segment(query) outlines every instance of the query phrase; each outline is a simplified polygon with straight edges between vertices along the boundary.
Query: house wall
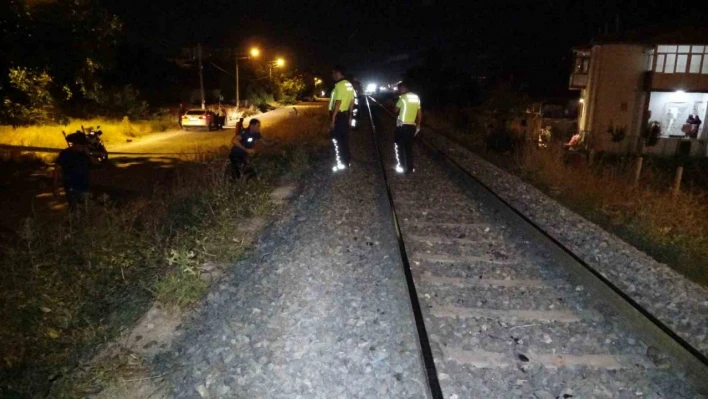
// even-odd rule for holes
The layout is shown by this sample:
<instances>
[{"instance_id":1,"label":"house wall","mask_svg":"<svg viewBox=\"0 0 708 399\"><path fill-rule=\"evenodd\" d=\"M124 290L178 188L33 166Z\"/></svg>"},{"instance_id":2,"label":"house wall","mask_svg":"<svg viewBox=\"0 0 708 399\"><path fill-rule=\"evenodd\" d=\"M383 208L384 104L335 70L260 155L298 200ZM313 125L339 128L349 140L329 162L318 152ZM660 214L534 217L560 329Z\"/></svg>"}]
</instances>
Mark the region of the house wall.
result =
<instances>
[{"instance_id":1,"label":"house wall","mask_svg":"<svg viewBox=\"0 0 708 399\"><path fill-rule=\"evenodd\" d=\"M651 80L651 86L652 90L667 90L671 91L681 89L689 89L697 91L708 91L708 74L700 74L678 73L671 74L661 73L654 73Z\"/></svg>"},{"instance_id":2,"label":"house wall","mask_svg":"<svg viewBox=\"0 0 708 399\"><path fill-rule=\"evenodd\" d=\"M639 45L615 44L593 46L587 88L582 91L585 108L580 121L580 129L592 133L588 143L597 150L611 151L616 152L635 151L638 140L639 132L642 126L645 106L648 94L641 88L647 67L647 47ZM613 143L607 130L610 126L625 127L628 136L619 144Z\"/></svg>"},{"instance_id":3,"label":"house wall","mask_svg":"<svg viewBox=\"0 0 708 399\"><path fill-rule=\"evenodd\" d=\"M703 157L707 155L707 151L706 142L701 140L691 139L665 138L660 138L656 146L650 147L645 149L645 153L666 157L671 157L677 154L679 144L682 142L690 142L691 144L689 156L694 157Z\"/></svg>"}]
</instances>

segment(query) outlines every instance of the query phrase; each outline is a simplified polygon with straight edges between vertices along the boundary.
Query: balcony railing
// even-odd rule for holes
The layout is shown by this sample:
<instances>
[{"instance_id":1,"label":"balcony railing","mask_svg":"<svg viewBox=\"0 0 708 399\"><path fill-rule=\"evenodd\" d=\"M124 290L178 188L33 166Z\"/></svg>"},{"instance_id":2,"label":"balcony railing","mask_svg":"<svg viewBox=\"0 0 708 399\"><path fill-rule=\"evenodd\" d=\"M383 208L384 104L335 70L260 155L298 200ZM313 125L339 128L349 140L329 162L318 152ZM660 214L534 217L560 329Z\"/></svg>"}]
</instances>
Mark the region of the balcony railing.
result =
<instances>
[{"instance_id":1,"label":"balcony railing","mask_svg":"<svg viewBox=\"0 0 708 399\"><path fill-rule=\"evenodd\" d=\"M572 89L582 89L586 87L588 82L588 74L580 73L572 73L570 79L569 88Z\"/></svg>"}]
</instances>

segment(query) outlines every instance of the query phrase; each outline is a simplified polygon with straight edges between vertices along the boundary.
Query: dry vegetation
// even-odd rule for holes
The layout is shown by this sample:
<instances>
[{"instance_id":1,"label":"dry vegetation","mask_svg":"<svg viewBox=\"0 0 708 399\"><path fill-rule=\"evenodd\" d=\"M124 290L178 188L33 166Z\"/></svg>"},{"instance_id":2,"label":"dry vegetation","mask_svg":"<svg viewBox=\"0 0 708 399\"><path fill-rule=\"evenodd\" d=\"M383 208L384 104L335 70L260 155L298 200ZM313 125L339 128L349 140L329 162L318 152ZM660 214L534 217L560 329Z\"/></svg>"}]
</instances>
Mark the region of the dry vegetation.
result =
<instances>
[{"instance_id":1,"label":"dry vegetation","mask_svg":"<svg viewBox=\"0 0 708 399\"><path fill-rule=\"evenodd\" d=\"M227 172L226 148L200 155L198 161L184 163L177 168L174 178L148 198L143 198L118 207L103 197L85 203L80 214L57 224L27 218L17 238L2 243L0 301L3 305L0 309L0 359L3 371L0 375L0 387L10 388L2 394L21 393L28 397L44 397L52 379L65 386L66 397L84 397L65 378L81 359L133 322L155 300L165 306L190 307L201 298L207 286L200 276L200 266L206 262L232 262L247 253L247 238L238 228L239 222L253 216L266 215L273 209L268 196L277 180L298 177L308 168L312 153L324 139L325 114L310 112L299 117L296 125L291 121L270 127L264 134L282 138L282 142L255 156L252 163L259 177L246 181L231 181ZM92 386L101 385L100 377Z\"/></svg>"},{"instance_id":2,"label":"dry vegetation","mask_svg":"<svg viewBox=\"0 0 708 399\"><path fill-rule=\"evenodd\" d=\"M686 187L675 196L670 192L674 170L663 161L646 159L639 184L633 185L635 158L598 160L592 167L583 162L567 162L559 142L545 150L538 150L530 144L512 155L503 155L487 152L484 148L485 139L476 129L455 127L443 118L433 116L433 125L446 131L450 137L481 154L487 159L518 175L580 214L680 272L699 284L708 285L708 192L698 187Z\"/></svg>"},{"instance_id":3,"label":"dry vegetation","mask_svg":"<svg viewBox=\"0 0 708 399\"><path fill-rule=\"evenodd\" d=\"M594 166L565 164L561 150L538 151L534 148L527 148L519 159L517 172L540 188L556 197L566 205L617 234L662 262L666 262L679 272L704 285L708 285L708 223L705 217L708 213L708 194L684 190L675 195L671 191L668 173L649 165L643 169L641 180L637 186L633 184L633 162L622 162L600 163Z\"/></svg>"},{"instance_id":4,"label":"dry vegetation","mask_svg":"<svg viewBox=\"0 0 708 399\"><path fill-rule=\"evenodd\" d=\"M20 146L55 148L65 148L66 144L62 132L71 133L81 129L81 127L93 127L100 126L103 133L102 139L107 144L125 143L126 140L152 133L160 132L177 127L175 118L165 118L150 120L131 121L126 117L121 120L113 120L97 118L93 119L74 119L67 125L38 125L14 128L10 126L0 126L0 144Z\"/></svg>"}]
</instances>

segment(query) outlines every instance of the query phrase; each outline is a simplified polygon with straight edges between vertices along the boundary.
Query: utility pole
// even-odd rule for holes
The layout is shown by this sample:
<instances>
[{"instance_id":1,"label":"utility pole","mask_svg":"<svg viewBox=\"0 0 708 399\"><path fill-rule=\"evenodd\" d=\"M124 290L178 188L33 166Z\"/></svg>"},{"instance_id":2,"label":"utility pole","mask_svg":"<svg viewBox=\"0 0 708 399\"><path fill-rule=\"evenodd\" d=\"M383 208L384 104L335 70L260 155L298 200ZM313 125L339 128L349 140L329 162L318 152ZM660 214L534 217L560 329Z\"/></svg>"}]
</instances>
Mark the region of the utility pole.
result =
<instances>
[{"instance_id":1,"label":"utility pole","mask_svg":"<svg viewBox=\"0 0 708 399\"><path fill-rule=\"evenodd\" d=\"M203 77L202 54L202 50L201 43L198 43L198 61L199 75L200 81L201 103L201 108L205 110L205 94Z\"/></svg>"},{"instance_id":2,"label":"utility pole","mask_svg":"<svg viewBox=\"0 0 708 399\"><path fill-rule=\"evenodd\" d=\"M240 105L240 98L239 77L239 60L238 53L236 53L235 56L235 65L236 85L236 107L237 111Z\"/></svg>"}]
</instances>

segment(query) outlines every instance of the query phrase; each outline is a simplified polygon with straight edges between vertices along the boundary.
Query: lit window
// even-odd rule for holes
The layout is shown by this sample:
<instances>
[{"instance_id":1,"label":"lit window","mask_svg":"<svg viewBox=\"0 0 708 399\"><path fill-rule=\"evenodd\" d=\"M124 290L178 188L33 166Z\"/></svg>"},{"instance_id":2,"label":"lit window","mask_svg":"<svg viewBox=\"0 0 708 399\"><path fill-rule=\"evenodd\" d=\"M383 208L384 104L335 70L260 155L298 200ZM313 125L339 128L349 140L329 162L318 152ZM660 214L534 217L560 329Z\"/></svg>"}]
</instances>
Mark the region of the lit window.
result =
<instances>
[{"instance_id":1,"label":"lit window","mask_svg":"<svg viewBox=\"0 0 708 399\"><path fill-rule=\"evenodd\" d=\"M703 58L703 54L692 54L691 57L690 65L689 69L689 73L695 74L700 72L701 63Z\"/></svg>"},{"instance_id":2,"label":"lit window","mask_svg":"<svg viewBox=\"0 0 708 399\"><path fill-rule=\"evenodd\" d=\"M701 71L701 74L708 74L708 57L706 56L704 56L704 59Z\"/></svg>"},{"instance_id":3,"label":"lit window","mask_svg":"<svg viewBox=\"0 0 708 399\"><path fill-rule=\"evenodd\" d=\"M688 55L686 54L678 54L676 62L676 68L675 72L678 73L686 73L686 69L688 61Z\"/></svg>"},{"instance_id":4,"label":"lit window","mask_svg":"<svg viewBox=\"0 0 708 399\"><path fill-rule=\"evenodd\" d=\"M704 45L660 45L656 47L654 71L658 73L705 73L704 62L708 57L702 54L708 54L708 46Z\"/></svg>"},{"instance_id":5,"label":"lit window","mask_svg":"<svg viewBox=\"0 0 708 399\"><path fill-rule=\"evenodd\" d=\"M654 50L651 50L647 52L646 59L646 63L645 68L647 71L651 71L652 69L653 63L655 58L655 54Z\"/></svg>"},{"instance_id":6,"label":"lit window","mask_svg":"<svg viewBox=\"0 0 708 399\"><path fill-rule=\"evenodd\" d=\"M577 59L576 57L574 72L575 73L585 74L588 73L589 65L589 59L584 57L578 57Z\"/></svg>"},{"instance_id":7,"label":"lit window","mask_svg":"<svg viewBox=\"0 0 708 399\"><path fill-rule=\"evenodd\" d=\"M657 60L655 68L655 72L662 73L664 72L665 55L664 54L660 54L657 56Z\"/></svg>"},{"instance_id":8,"label":"lit window","mask_svg":"<svg viewBox=\"0 0 708 399\"><path fill-rule=\"evenodd\" d=\"M667 54L665 67L664 72L665 73L673 73L675 68L676 60L676 54Z\"/></svg>"},{"instance_id":9,"label":"lit window","mask_svg":"<svg viewBox=\"0 0 708 399\"><path fill-rule=\"evenodd\" d=\"M677 46L663 45L659 45L657 49L658 52L661 53L673 53L677 52Z\"/></svg>"}]
</instances>

